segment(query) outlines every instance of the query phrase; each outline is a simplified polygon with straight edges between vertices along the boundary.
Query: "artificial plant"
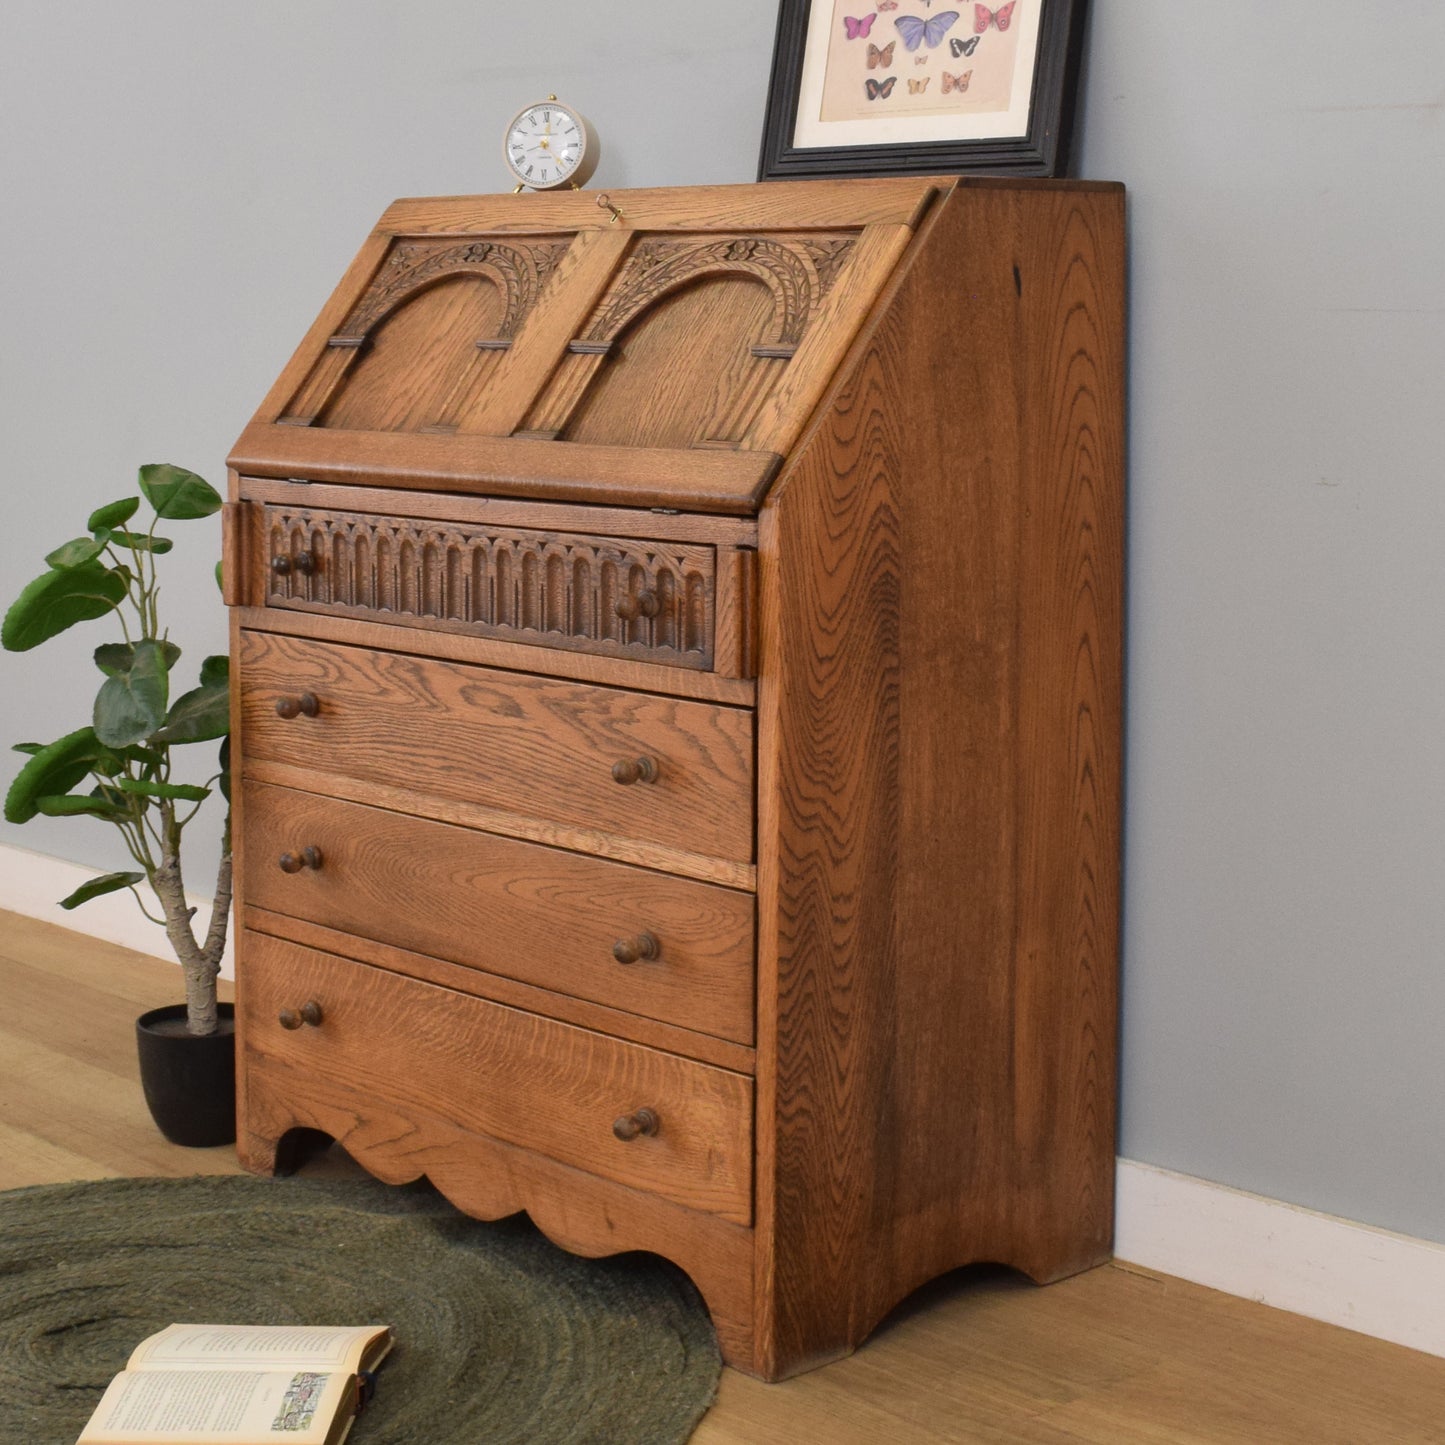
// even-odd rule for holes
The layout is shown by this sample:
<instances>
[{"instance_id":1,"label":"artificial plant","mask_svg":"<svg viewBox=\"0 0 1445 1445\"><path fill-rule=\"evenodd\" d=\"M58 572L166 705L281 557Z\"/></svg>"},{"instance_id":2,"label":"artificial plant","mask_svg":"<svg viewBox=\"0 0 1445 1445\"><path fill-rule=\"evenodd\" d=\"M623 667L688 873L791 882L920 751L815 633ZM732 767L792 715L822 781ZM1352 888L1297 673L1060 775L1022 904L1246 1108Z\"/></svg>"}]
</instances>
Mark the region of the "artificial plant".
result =
<instances>
[{"instance_id":1,"label":"artificial plant","mask_svg":"<svg viewBox=\"0 0 1445 1445\"><path fill-rule=\"evenodd\" d=\"M158 525L210 516L222 506L221 496L201 477L173 465L141 466L138 489L155 514L144 532L132 527L142 497L129 496L95 510L87 522L89 534L66 542L44 558L49 569L23 589L4 617L0 640L7 651L27 651L83 621L113 617L122 638L96 647L93 660L104 677L95 700L91 723L48 744L20 743L15 750L31 755L7 793L3 815L12 823L23 823L38 815L96 817L117 827L137 868L91 879L59 904L68 910L104 894L130 888L147 917L163 926L184 972L188 1030L205 1035L217 1030L216 980L227 935L231 894L228 657L211 655L200 664L198 685L171 700L173 671L182 653L161 626L156 559L174 546ZM198 939L185 891L181 855L182 832L217 784L227 804L222 853L208 928ZM218 771L203 785L174 781L172 748L220 739ZM138 887L148 884L161 914L152 913Z\"/></svg>"}]
</instances>

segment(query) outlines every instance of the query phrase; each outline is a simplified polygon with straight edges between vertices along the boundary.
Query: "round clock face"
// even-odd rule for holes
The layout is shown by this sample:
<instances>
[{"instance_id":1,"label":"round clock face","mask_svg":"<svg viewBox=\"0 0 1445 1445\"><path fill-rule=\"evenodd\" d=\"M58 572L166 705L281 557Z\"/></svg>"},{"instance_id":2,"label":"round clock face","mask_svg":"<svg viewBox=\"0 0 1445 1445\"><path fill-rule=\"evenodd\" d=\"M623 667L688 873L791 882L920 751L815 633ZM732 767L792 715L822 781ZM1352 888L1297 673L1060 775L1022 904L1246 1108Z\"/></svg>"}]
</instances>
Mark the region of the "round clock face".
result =
<instances>
[{"instance_id":1,"label":"round clock face","mask_svg":"<svg viewBox=\"0 0 1445 1445\"><path fill-rule=\"evenodd\" d=\"M509 123L504 140L504 156L509 169L522 185L539 190L583 184L595 170L599 149L595 134L586 120L575 110L550 98L521 110Z\"/></svg>"}]
</instances>

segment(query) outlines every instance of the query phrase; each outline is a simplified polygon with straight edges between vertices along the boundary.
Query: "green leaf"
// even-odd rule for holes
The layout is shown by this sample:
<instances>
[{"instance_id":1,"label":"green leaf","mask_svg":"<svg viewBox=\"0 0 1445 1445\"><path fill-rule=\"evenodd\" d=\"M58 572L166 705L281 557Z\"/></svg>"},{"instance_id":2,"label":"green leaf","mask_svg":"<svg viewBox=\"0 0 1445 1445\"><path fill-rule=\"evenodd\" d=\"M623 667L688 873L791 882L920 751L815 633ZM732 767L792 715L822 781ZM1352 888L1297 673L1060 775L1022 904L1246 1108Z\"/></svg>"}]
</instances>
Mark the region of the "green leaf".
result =
<instances>
[{"instance_id":1,"label":"green leaf","mask_svg":"<svg viewBox=\"0 0 1445 1445\"><path fill-rule=\"evenodd\" d=\"M229 733L221 742L219 753L219 767L220 771L219 784L223 797L229 805L231 798L231 753L230 738Z\"/></svg>"},{"instance_id":2,"label":"green leaf","mask_svg":"<svg viewBox=\"0 0 1445 1445\"><path fill-rule=\"evenodd\" d=\"M45 746L31 757L12 782L5 801L4 816L9 822L18 824L31 820L39 811L38 802L42 797L67 793L94 768L119 766L119 760L114 752L100 743L91 727L85 727Z\"/></svg>"},{"instance_id":3,"label":"green leaf","mask_svg":"<svg viewBox=\"0 0 1445 1445\"><path fill-rule=\"evenodd\" d=\"M218 560L215 566L215 578L218 588L224 596L225 589L223 577L223 561Z\"/></svg>"},{"instance_id":4,"label":"green leaf","mask_svg":"<svg viewBox=\"0 0 1445 1445\"><path fill-rule=\"evenodd\" d=\"M163 799L175 799L201 802L210 796L210 789L202 786L144 781L123 778L117 780L115 787L127 793Z\"/></svg>"},{"instance_id":5,"label":"green leaf","mask_svg":"<svg viewBox=\"0 0 1445 1445\"><path fill-rule=\"evenodd\" d=\"M97 667L108 676L115 677L131 672L135 656L135 645L127 643L110 643L97 647L93 655ZM168 641L163 641L158 644L162 650L164 666L168 672L181 655L181 648Z\"/></svg>"},{"instance_id":6,"label":"green leaf","mask_svg":"<svg viewBox=\"0 0 1445 1445\"><path fill-rule=\"evenodd\" d=\"M184 694L173 705L163 727L152 733L150 741L154 743L191 743L220 738L229 731L229 687L222 685L203 685Z\"/></svg>"},{"instance_id":7,"label":"green leaf","mask_svg":"<svg viewBox=\"0 0 1445 1445\"><path fill-rule=\"evenodd\" d=\"M117 529L109 534L110 538L120 544L140 552L151 552L159 556L172 550L174 544L172 540L164 537L151 537L146 534Z\"/></svg>"},{"instance_id":8,"label":"green leaf","mask_svg":"<svg viewBox=\"0 0 1445 1445\"><path fill-rule=\"evenodd\" d=\"M129 746L123 750L123 757L127 760L141 764L145 768L153 771L163 765L167 760L167 752L163 749L154 749L141 746Z\"/></svg>"},{"instance_id":9,"label":"green leaf","mask_svg":"<svg viewBox=\"0 0 1445 1445\"><path fill-rule=\"evenodd\" d=\"M160 517L175 519L195 519L211 515L222 507L222 497L203 479L190 471L168 464L150 464L140 467L140 489Z\"/></svg>"},{"instance_id":10,"label":"green leaf","mask_svg":"<svg viewBox=\"0 0 1445 1445\"><path fill-rule=\"evenodd\" d=\"M106 505L93 512L86 525L93 533L120 526L131 518L139 508L140 498L128 497Z\"/></svg>"},{"instance_id":11,"label":"green leaf","mask_svg":"<svg viewBox=\"0 0 1445 1445\"><path fill-rule=\"evenodd\" d=\"M82 885L59 904L61 908L70 910L96 897L130 887L144 880L146 874L138 872L116 872L97 877Z\"/></svg>"},{"instance_id":12,"label":"green leaf","mask_svg":"<svg viewBox=\"0 0 1445 1445\"><path fill-rule=\"evenodd\" d=\"M43 815L57 817L87 815L96 816L108 821L120 821L130 816L127 810L98 792L85 795L68 794L43 796L37 800L37 810Z\"/></svg>"},{"instance_id":13,"label":"green leaf","mask_svg":"<svg viewBox=\"0 0 1445 1445\"><path fill-rule=\"evenodd\" d=\"M34 755L42 751L45 745L31 742L23 742L12 745L12 750L20 753Z\"/></svg>"},{"instance_id":14,"label":"green leaf","mask_svg":"<svg viewBox=\"0 0 1445 1445\"><path fill-rule=\"evenodd\" d=\"M108 676L96 697L93 716L94 729L99 741L119 749L146 739L165 720L169 688L166 656L161 643L149 638L135 643L132 662L129 670Z\"/></svg>"},{"instance_id":15,"label":"green leaf","mask_svg":"<svg viewBox=\"0 0 1445 1445\"><path fill-rule=\"evenodd\" d=\"M200 682L203 687L227 686L229 682L229 655L210 655L202 661L200 669Z\"/></svg>"},{"instance_id":16,"label":"green leaf","mask_svg":"<svg viewBox=\"0 0 1445 1445\"><path fill-rule=\"evenodd\" d=\"M69 569L49 571L29 584L9 609L0 628L0 644L10 651L26 651L80 622L102 616L111 611L126 595L126 580L118 572L91 561Z\"/></svg>"},{"instance_id":17,"label":"green leaf","mask_svg":"<svg viewBox=\"0 0 1445 1445\"><path fill-rule=\"evenodd\" d=\"M81 537L71 540L49 553L45 558L47 565L56 570L65 570L78 566L95 558L103 549L106 544L105 538Z\"/></svg>"}]
</instances>

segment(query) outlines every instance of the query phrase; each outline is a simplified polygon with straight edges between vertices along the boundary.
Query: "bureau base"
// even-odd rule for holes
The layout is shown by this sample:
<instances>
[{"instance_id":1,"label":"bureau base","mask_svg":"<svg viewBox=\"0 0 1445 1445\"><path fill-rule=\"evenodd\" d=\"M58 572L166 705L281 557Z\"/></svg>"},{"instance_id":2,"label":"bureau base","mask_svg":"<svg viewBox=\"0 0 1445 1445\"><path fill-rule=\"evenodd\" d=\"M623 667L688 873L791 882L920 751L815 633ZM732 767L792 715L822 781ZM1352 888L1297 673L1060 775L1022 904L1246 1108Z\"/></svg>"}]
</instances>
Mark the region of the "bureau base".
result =
<instances>
[{"instance_id":1,"label":"bureau base","mask_svg":"<svg viewBox=\"0 0 1445 1445\"><path fill-rule=\"evenodd\" d=\"M817 1320L810 1345L791 1357L762 1359L757 1340L776 1334L778 1300L754 1291L756 1231L677 1206L497 1140L461 1129L441 1116L396 1112L374 1098L253 1057L242 1062L246 1126L236 1145L241 1164L254 1175L290 1174L319 1135L333 1140L374 1177L398 1186L426 1177L461 1211L483 1222L525 1212L550 1240L573 1253L593 1258L642 1249L667 1258L688 1273L708 1308L726 1365L772 1383L851 1355L902 1298L938 1275L970 1263L1006 1263L1043 1285L1105 1262L1110 1253L1093 1250L1051 1259L1010 1260L975 1251L961 1240L955 1257L926 1273L875 1318Z\"/></svg>"}]
</instances>

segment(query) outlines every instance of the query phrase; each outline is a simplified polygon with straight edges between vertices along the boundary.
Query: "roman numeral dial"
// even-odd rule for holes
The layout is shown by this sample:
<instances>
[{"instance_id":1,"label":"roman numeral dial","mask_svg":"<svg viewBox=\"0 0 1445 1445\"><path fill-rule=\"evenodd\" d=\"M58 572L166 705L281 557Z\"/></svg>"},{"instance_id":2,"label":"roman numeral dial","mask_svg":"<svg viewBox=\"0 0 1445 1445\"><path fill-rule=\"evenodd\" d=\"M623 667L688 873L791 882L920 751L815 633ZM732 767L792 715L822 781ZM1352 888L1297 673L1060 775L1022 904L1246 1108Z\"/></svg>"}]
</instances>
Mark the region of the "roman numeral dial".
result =
<instances>
[{"instance_id":1,"label":"roman numeral dial","mask_svg":"<svg viewBox=\"0 0 1445 1445\"><path fill-rule=\"evenodd\" d=\"M504 160L520 189L526 187L539 190L582 186L594 173L600 154L600 146L595 131L579 112L549 96L547 100L529 106L518 112L509 123L504 138Z\"/></svg>"}]
</instances>

